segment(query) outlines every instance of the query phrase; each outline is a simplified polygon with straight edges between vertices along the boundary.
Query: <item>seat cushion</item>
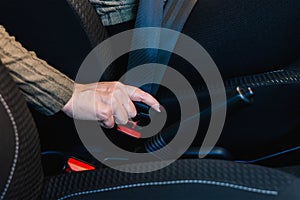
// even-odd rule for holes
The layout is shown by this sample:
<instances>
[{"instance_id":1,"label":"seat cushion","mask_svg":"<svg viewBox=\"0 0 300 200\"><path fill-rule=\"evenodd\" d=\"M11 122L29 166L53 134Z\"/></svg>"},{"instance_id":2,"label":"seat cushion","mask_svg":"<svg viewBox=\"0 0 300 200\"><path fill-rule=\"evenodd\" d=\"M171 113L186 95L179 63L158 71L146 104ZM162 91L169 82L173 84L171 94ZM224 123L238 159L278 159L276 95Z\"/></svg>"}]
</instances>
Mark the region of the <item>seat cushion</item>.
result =
<instances>
[{"instance_id":1,"label":"seat cushion","mask_svg":"<svg viewBox=\"0 0 300 200\"><path fill-rule=\"evenodd\" d=\"M300 180L288 174L275 170L263 167L239 164L233 162L214 160L189 160L179 160L167 167L161 170L149 173L140 173L134 174L126 173L110 169L105 169L83 173L67 174L60 176L47 179L44 186L42 197L44 199L133 199L198 199L284 199L295 200L300 198L300 192L296 190L300 182ZM127 168L143 169L164 164L162 161L155 163L141 164L122 166L121 168Z\"/></svg>"},{"instance_id":2,"label":"seat cushion","mask_svg":"<svg viewBox=\"0 0 300 200\"><path fill-rule=\"evenodd\" d=\"M16 85L9 75L5 67L0 64L0 151L0 161L1 165L0 180L0 199L25 199L23 200L35 199L40 195L43 176L40 158L40 150L38 134L35 127L33 120L22 96Z\"/></svg>"}]
</instances>

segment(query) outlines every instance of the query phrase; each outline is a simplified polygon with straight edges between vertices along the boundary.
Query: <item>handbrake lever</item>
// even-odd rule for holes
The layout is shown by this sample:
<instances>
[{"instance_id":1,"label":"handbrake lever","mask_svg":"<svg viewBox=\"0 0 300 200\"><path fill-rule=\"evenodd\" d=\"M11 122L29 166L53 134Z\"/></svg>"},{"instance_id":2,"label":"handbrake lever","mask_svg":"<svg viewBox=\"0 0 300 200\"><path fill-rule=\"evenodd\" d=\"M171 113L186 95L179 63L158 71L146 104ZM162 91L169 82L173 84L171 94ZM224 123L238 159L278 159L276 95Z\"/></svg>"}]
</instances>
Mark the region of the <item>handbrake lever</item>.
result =
<instances>
[{"instance_id":1,"label":"handbrake lever","mask_svg":"<svg viewBox=\"0 0 300 200\"><path fill-rule=\"evenodd\" d=\"M210 107L195 115L189 117L181 122L179 121L175 122L163 131L165 134L161 134L161 137L156 137L152 138L155 140L159 139L164 141L158 141L162 144L167 144L169 140L173 138L173 135L167 134L168 132L173 133L172 129L176 128L180 123L187 123L194 118L200 116L204 118L208 118L212 112L217 112L221 108L227 105L227 110L234 110L239 105L250 104L253 100L254 92L250 87L246 88L241 87L237 87L233 92L228 92L227 96L227 101L220 105L216 107L216 109L211 112ZM119 125L115 128L120 132L134 138L139 139L141 138L141 132L142 128L151 122L149 111L150 107L144 104L135 102L136 108L138 112L138 116L131 120L125 125ZM152 146L153 143L157 144L157 141L152 141L146 144L146 149L153 151L157 150L157 146ZM150 144L150 149L149 147Z\"/></svg>"},{"instance_id":2,"label":"handbrake lever","mask_svg":"<svg viewBox=\"0 0 300 200\"><path fill-rule=\"evenodd\" d=\"M176 134L176 132L177 128L180 123L184 124L188 124L190 121L195 119L201 116L203 120L204 119L208 119L210 116L212 112L218 112L218 110L224 108L224 106L227 106L227 110L230 112L235 110L243 105L248 105L253 102L254 93L252 89L250 87L246 88L241 87L237 87L234 91L227 91L227 102L225 102L219 105L213 110L209 107L205 109L201 112L187 118L181 121L178 121L172 124L165 129L163 130L145 144L145 150L148 152L153 152L164 147L165 146L162 146L167 144L173 139Z\"/></svg>"}]
</instances>

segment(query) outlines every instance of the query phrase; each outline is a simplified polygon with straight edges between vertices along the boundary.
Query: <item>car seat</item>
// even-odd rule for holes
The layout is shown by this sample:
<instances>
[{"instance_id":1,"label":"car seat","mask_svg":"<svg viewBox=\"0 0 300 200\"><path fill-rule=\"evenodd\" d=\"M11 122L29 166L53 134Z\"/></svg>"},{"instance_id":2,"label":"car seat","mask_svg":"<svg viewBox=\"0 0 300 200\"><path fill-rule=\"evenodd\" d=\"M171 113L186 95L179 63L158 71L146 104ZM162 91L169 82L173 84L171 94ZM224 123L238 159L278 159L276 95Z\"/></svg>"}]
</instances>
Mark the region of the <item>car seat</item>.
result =
<instances>
[{"instance_id":1,"label":"car seat","mask_svg":"<svg viewBox=\"0 0 300 200\"><path fill-rule=\"evenodd\" d=\"M293 176L276 170L263 167L245 164L239 164L229 161L193 159L179 160L167 167L156 172L130 174L108 168L76 173L69 173L45 178L43 174L40 155L40 140L33 119L20 92L5 67L1 65L0 70L0 155L1 168L0 173L0 199L21 199L25 200L42 199L145 199L225 199L275 199L299 200L300 196L299 187L300 179ZM164 161L153 163L143 163L128 165L122 167L141 169L146 168L150 165L161 166Z\"/></svg>"},{"instance_id":2,"label":"car seat","mask_svg":"<svg viewBox=\"0 0 300 200\"><path fill-rule=\"evenodd\" d=\"M233 88L240 85L253 87L256 94L254 103L228 117L218 145L228 149L236 159L252 159L258 156L290 148L298 145L300 116L298 103L300 99L299 92L300 73L298 64L293 60L288 60L289 64L295 62L294 67L286 67L263 73L255 73L228 78L224 81L228 88ZM46 0L42 1L34 0L25 1L11 0L2 0L0 4L0 23L6 27L10 34L14 35L25 47L36 52L38 56L44 59L58 69L73 79L76 75L76 71L86 56L93 48L107 37L106 32L91 5L87 0ZM78 137L72 121L61 113L51 117L45 117L31 110L39 130L43 149L59 148L61 150L68 150L73 147L82 145ZM54 143L47 142L54 140Z\"/></svg>"}]
</instances>

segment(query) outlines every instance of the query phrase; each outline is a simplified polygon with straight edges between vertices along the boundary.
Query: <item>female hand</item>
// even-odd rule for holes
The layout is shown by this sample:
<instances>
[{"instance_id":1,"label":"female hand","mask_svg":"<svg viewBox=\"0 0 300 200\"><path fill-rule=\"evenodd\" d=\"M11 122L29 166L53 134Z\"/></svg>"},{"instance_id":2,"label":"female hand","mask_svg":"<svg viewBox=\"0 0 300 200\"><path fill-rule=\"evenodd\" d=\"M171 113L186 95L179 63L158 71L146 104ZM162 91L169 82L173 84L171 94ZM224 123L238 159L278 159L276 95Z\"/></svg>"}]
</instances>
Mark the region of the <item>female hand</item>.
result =
<instances>
[{"instance_id":1,"label":"female hand","mask_svg":"<svg viewBox=\"0 0 300 200\"><path fill-rule=\"evenodd\" d=\"M120 124L127 124L128 120L136 116L137 112L135 107L132 101L142 102L148 105L160 113L160 105L157 100L147 93L138 88L131 86L125 85L119 82L98 82L100 83L86 84L75 84L75 88L72 96L68 103L63 107L62 111L69 116L75 119L84 120L98 120L100 123L100 125L106 128L114 128L115 123Z\"/></svg>"}]
</instances>

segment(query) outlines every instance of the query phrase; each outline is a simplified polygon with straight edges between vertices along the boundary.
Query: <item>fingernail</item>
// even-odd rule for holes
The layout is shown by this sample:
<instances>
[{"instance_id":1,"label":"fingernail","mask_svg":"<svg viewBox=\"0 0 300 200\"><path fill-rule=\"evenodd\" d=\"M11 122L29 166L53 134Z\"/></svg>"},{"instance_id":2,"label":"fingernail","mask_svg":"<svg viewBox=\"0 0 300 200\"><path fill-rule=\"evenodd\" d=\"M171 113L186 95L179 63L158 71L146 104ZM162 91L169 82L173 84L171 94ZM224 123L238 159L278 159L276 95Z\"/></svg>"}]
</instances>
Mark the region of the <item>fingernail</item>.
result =
<instances>
[{"instance_id":1,"label":"fingernail","mask_svg":"<svg viewBox=\"0 0 300 200\"><path fill-rule=\"evenodd\" d=\"M152 108L158 112L160 113L161 112L160 107L160 105L153 105Z\"/></svg>"}]
</instances>

